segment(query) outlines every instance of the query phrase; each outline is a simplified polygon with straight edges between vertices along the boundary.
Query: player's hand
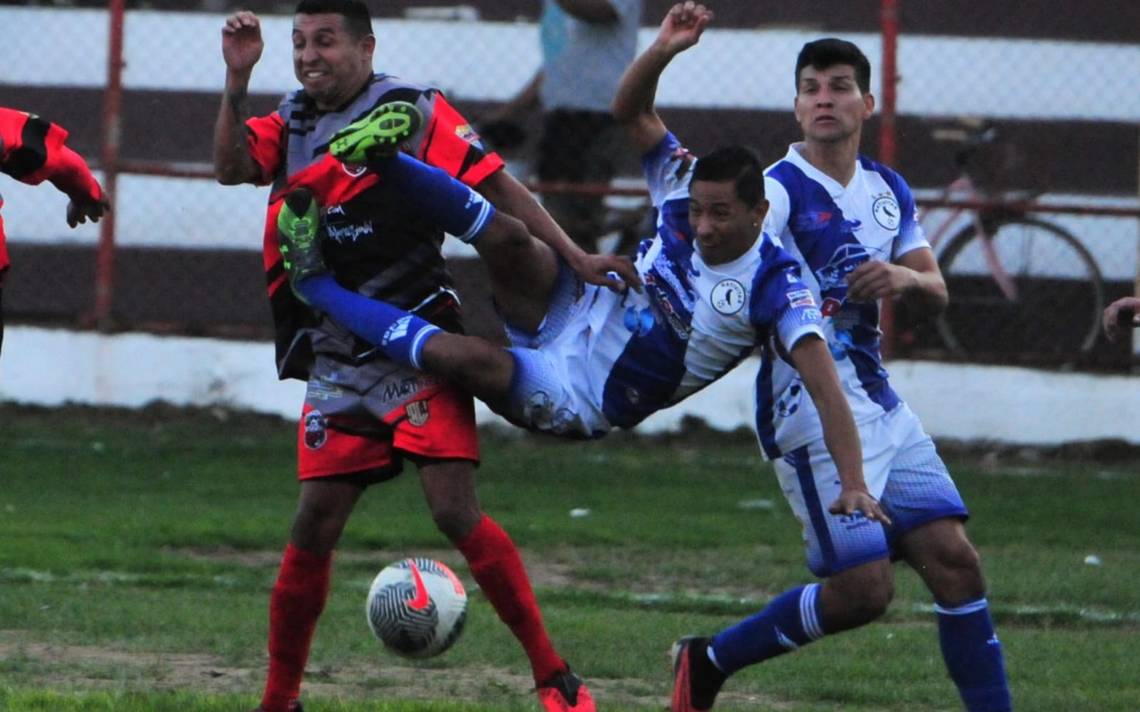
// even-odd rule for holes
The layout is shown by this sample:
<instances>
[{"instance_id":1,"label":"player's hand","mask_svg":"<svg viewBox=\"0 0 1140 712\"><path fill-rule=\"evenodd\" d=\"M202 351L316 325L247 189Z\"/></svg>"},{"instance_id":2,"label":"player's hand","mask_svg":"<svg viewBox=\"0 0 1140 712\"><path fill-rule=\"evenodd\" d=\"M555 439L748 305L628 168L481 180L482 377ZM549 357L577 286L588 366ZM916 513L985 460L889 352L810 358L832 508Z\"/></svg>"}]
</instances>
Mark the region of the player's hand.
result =
<instances>
[{"instance_id":1,"label":"player's hand","mask_svg":"<svg viewBox=\"0 0 1140 712\"><path fill-rule=\"evenodd\" d=\"M916 284L917 274L909 268L878 260L869 260L861 264L846 277L848 289L846 298L856 301L864 302L873 301L881 298L898 296Z\"/></svg>"},{"instance_id":2,"label":"player's hand","mask_svg":"<svg viewBox=\"0 0 1140 712\"><path fill-rule=\"evenodd\" d=\"M677 54L697 44L702 33L713 17L713 12L702 4L690 0L685 2L675 4L669 11L663 21L656 41L671 54Z\"/></svg>"},{"instance_id":3,"label":"player's hand","mask_svg":"<svg viewBox=\"0 0 1140 712\"><path fill-rule=\"evenodd\" d=\"M1140 326L1140 298L1132 297L1124 297L1113 302L1103 311L1103 326L1105 334L1109 341L1114 343L1128 334L1131 330Z\"/></svg>"},{"instance_id":4,"label":"player's hand","mask_svg":"<svg viewBox=\"0 0 1140 712\"><path fill-rule=\"evenodd\" d=\"M67 222L70 228L74 228L79 224L86 223L89 219L92 223L96 223L111 209L109 199L105 193L101 192L99 199L94 201L87 199L70 199L67 208Z\"/></svg>"},{"instance_id":5,"label":"player's hand","mask_svg":"<svg viewBox=\"0 0 1140 712\"><path fill-rule=\"evenodd\" d=\"M886 514L877 500L865 489L859 490L844 488L836 501L829 506L828 511L833 514L840 515L852 515L857 511L862 513L867 519L879 522L886 526L891 526L891 520Z\"/></svg>"},{"instance_id":6,"label":"player's hand","mask_svg":"<svg viewBox=\"0 0 1140 712\"><path fill-rule=\"evenodd\" d=\"M643 289L642 281L629 257L616 255L606 255L585 253L570 265L578 277L586 283L608 287L614 291L621 293L631 287L639 292Z\"/></svg>"},{"instance_id":7,"label":"player's hand","mask_svg":"<svg viewBox=\"0 0 1140 712\"><path fill-rule=\"evenodd\" d=\"M222 52L227 69L237 72L249 72L260 59L264 46L258 17L250 11L240 11L228 16L222 29Z\"/></svg>"}]
</instances>

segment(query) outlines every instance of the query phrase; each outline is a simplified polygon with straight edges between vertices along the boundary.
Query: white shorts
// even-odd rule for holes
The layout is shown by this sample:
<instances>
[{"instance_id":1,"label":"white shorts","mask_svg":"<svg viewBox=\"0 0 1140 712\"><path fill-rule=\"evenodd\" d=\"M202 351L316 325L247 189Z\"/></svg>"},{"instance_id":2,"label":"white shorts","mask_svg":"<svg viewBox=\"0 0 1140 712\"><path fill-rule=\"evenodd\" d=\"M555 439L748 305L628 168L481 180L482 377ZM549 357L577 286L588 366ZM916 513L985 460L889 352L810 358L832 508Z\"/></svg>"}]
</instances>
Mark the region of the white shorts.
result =
<instances>
[{"instance_id":1,"label":"white shorts","mask_svg":"<svg viewBox=\"0 0 1140 712\"><path fill-rule=\"evenodd\" d=\"M545 318L536 333L528 333L507 325L507 332L512 344L509 350L515 359L515 370L509 394L503 402L492 405L493 409L516 425L531 430L567 437L588 439L602 437L613 428L602 412L599 389L593 386L598 377L604 381L605 374L593 374L591 366L592 339L598 332L591 325L607 312L607 295L598 287L581 283L566 266L562 265Z\"/></svg>"},{"instance_id":2,"label":"white shorts","mask_svg":"<svg viewBox=\"0 0 1140 712\"><path fill-rule=\"evenodd\" d=\"M870 492L877 498L892 521L890 528L866 519L860 512L852 516L830 514L827 509L838 497L841 490L836 468L821 438L791 452L773 463L783 491L802 528L809 569L818 577L827 577L861 564L895 555L894 547L901 536L928 522L948 517L967 519L968 512L948 471L918 419L906 404L902 403L890 412L859 427L864 461L864 475Z\"/></svg>"}]
</instances>

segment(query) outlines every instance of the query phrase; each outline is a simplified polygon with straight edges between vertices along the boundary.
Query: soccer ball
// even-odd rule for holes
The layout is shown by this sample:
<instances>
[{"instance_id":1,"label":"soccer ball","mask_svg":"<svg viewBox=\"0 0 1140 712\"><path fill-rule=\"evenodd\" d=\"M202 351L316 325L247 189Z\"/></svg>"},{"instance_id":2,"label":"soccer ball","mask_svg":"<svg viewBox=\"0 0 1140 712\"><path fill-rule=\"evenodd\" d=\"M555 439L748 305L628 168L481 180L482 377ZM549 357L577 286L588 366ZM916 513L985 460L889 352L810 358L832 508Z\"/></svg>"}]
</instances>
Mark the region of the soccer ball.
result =
<instances>
[{"instance_id":1,"label":"soccer ball","mask_svg":"<svg viewBox=\"0 0 1140 712\"><path fill-rule=\"evenodd\" d=\"M392 652L407 658L428 658L442 653L456 641L461 633L466 619L467 595L462 583L448 567L439 561L423 558L408 558L385 567L373 580L366 601L366 616L371 631Z\"/></svg>"}]
</instances>

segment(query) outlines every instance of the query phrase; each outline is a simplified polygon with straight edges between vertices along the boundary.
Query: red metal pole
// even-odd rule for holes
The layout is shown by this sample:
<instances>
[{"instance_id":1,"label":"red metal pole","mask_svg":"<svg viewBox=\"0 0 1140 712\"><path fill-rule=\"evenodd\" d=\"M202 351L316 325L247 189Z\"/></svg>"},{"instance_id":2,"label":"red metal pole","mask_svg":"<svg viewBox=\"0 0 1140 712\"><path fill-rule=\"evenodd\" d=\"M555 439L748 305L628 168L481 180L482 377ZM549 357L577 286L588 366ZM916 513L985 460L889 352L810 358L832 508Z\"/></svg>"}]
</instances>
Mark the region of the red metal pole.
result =
<instances>
[{"instance_id":1,"label":"red metal pole","mask_svg":"<svg viewBox=\"0 0 1140 712\"><path fill-rule=\"evenodd\" d=\"M94 306L92 317L95 326L101 330L107 330L112 326L110 317L113 298L114 272L115 216L114 207L120 158L121 112L122 100L123 40L125 13L125 0L110 0L108 8L109 20L109 31L107 81L103 105L103 123L101 157L103 172L103 187L112 203L112 210L102 219L96 260Z\"/></svg>"},{"instance_id":2,"label":"red metal pole","mask_svg":"<svg viewBox=\"0 0 1140 712\"><path fill-rule=\"evenodd\" d=\"M899 28L898 15L899 0L882 0L881 11L882 54L881 65L882 80L880 102L880 162L892 166L896 165L897 151L895 119L896 115L898 74L897 73L897 49Z\"/></svg>"},{"instance_id":3,"label":"red metal pole","mask_svg":"<svg viewBox=\"0 0 1140 712\"><path fill-rule=\"evenodd\" d=\"M879 140L880 146L879 161L889 166L896 166L897 150L895 122L897 90L897 45L899 29L898 14L898 7L900 0L881 0L881 30L882 40L880 122ZM883 333L882 342L882 354L885 359L891 358L895 350L896 336L894 314L894 304L888 299L883 301L880 320L880 325Z\"/></svg>"}]
</instances>

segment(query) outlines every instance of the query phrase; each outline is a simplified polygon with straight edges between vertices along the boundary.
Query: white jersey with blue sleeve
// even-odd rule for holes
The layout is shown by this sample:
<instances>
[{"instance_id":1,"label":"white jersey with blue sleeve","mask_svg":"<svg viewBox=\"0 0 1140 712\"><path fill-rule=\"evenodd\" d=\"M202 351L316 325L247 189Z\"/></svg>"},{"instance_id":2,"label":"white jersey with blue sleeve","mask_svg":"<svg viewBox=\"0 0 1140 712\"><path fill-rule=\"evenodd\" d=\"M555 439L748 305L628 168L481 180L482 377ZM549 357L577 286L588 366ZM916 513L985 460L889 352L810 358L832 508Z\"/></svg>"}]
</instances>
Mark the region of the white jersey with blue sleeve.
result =
<instances>
[{"instance_id":1,"label":"white jersey with blue sleeve","mask_svg":"<svg viewBox=\"0 0 1140 712\"><path fill-rule=\"evenodd\" d=\"M791 147L785 157L765 170L765 192L770 204L764 230L778 236L788 252L803 266L803 279L820 303L826 337L857 424L864 423L894 409L902 402L891 387L881 359L878 303L847 301L846 276L867 260L894 261L909 251L929 246L917 221L914 198L906 182L894 171L860 155L853 178L844 186L814 167L800 153L798 144ZM762 367L757 379L757 428L766 455L772 459L823 436L817 412L798 380L781 373L788 365L775 361L770 368Z\"/></svg>"},{"instance_id":2,"label":"white jersey with blue sleeve","mask_svg":"<svg viewBox=\"0 0 1140 712\"><path fill-rule=\"evenodd\" d=\"M511 400L518 404L531 403L531 416L517 419L532 427L594 438L613 427L632 427L651 414L677 402L720 378L758 348L775 359L808 334L823 338L820 311L807 286L798 279L798 265L773 238L761 233L746 254L728 264L707 265L695 248L688 217L688 189L695 161L671 133L642 159L657 215L656 235L641 243L635 264L646 289L619 295L599 287L585 285L583 297L572 296L577 287L564 278L546 319L552 333L531 336L532 353L514 349L522 376ZM559 373L571 375L565 389L558 387ZM525 340L512 333L514 344L525 345ZM572 372L565 364L580 366Z\"/></svg>"}]
</instances>

